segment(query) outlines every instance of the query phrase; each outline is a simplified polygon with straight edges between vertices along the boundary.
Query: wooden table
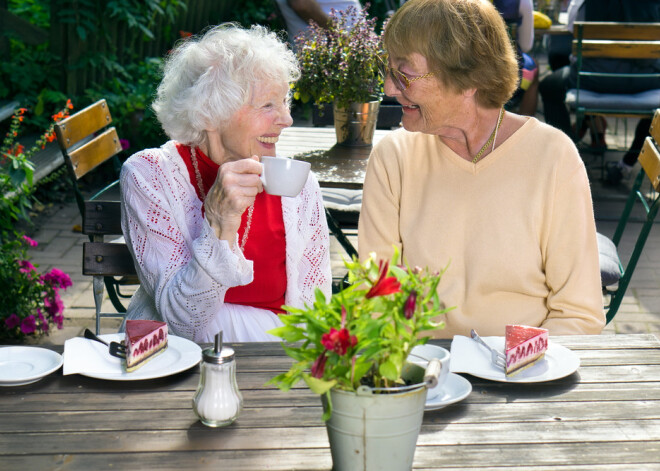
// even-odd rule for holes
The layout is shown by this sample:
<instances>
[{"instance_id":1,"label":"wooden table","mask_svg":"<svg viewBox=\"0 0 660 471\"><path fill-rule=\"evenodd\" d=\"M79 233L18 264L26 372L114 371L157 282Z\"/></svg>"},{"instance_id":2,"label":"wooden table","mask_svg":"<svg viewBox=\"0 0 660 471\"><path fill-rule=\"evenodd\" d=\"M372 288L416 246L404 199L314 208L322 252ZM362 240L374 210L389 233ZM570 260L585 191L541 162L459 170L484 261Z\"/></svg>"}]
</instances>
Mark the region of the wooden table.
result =
<instances>
[{"instance_id":1,"label":"wooden table","mask_svg":"<svg viewBox=\"0 0 660 471\"><path fill-rule=\"evenodd\" d=\"M283 131L277 144L277 153L283 156L293 157L310 162L319 182L322 187L331 187L355 189L361 189L371 148L371 146L359 147L353 147L337 145L334 127L309 127L297 126L288 128ZM391 130L376 129L374 136L373 143L377 142Z\"/></svg>"},{"instance_id":2,"label":"wooden table","mask_svg":"<svg viewBox=\"0 0 660 471\"><path fill-rule=\"evenodd\" d=\"M31 385L0 389L0 468L4 470L195 469L229 470L294 469L331 469L331 459L319 398L303 386L286 393L263 384L275 374L288 368L290 361L276 344L236 344L238 383L244 397L244 409L236 424L217 430L203 426L195 417L190 404L199 379L198 367L171 377L134 383L97 380L77 375L62 377L61 370ZM425 414L414 461L415 468L473 469L640 470L660 469L660 341L653 335L559 337L551 339L575 351L582 361L579 371L567 378L544 384L505 384L466 376L473 384L473 392L463 401ZM438 345L449 346L449 341L437 341Z\"/></svg>"}]
</instances>

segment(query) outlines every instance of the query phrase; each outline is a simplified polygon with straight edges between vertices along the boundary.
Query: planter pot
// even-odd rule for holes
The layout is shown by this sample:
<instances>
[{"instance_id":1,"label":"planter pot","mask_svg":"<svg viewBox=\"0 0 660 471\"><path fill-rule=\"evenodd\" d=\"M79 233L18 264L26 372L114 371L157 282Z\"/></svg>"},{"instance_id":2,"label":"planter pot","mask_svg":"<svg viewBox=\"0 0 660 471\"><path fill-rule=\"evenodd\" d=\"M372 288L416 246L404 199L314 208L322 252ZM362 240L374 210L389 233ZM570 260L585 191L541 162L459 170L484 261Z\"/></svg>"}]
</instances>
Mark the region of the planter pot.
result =
<instances>
[{"instance_id":1,"label":"planter pot","mask_svg":"<svg viewBox=\"0 0 660 471\"><path fill-rule=\"evenodd\" d=\"M335 103L333 107L334 120L337 143L341 145L352 146L371 146L378 118L380 99L366 103L354 103L345 108L338 107Z\"/></svg>"},{"instance_id":2,"label":"planter pot","mask_svg":"<svg viewBox=\"0 0 660 471\"><path fill-rule=\"evenodd\" d=\"M363 387L357 392L349 392L337 390L331 390L332 414L326 425L333 462L333 471L348 470L354 471L363 470L411 470L417 439L422 422L426 397L426 388L422 383L412 389L401 388L402 392L387 394L373 394L371 388ZM322 398L324 409L328 406L325 394Z\"/></svg>"}]
</instances>

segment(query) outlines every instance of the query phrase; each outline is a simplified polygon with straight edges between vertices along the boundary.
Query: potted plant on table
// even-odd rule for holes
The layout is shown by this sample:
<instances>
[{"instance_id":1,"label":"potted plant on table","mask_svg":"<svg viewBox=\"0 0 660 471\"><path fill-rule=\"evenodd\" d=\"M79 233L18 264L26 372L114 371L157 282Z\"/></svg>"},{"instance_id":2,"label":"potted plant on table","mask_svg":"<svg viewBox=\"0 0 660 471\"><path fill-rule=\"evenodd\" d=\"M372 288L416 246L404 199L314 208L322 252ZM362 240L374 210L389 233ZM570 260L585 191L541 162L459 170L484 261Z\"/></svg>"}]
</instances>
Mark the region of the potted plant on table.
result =
<instances>
[{"instance_id":1,"label":"potted plant on table","mask_svg":"<svg viewBox=\"0 0 660 471\"><path fill-rule=\"evenodd\" d=\"M314 305L303 308L285 307L288 313L279 317L285 325L269 332L285 341L284 350L295 362L290 369L269 381L286 391L302 379L316 393L321 395L335 469L409 469L412 464L417 437L421 426L427 389L421 384L406 385L407 359L413 348L429 341L423 334L444 326L435 319L446 311L437 294L437 287L442 274L394 264L400 254L395 250L392 261L376 263L373 256L364 263L355 260L344 262L348 270L350 286L327 300L318 288ZM375 428L381 437L372 436Z\"/></svg>"},{"instance_id":2,"label":"potted plant on table","mask_svg":"<svg viewBox=\"0 0 660 471\"><path fill-rule=\"evenodd\" d=\"M332 103L338 143L348 145L371 145L378 116L379 105L383 94L382 90L383 80L379 71L379 56L382 51L381 39L375 32L375 18L368 18L367 8L359 10L351 6L342 12L331 12L329 25L324 28L313 22L308 30L297 36L295 40L297 55L301 68L302 76L294 86L294 97L305 103L312 99L318 107Z\"/></svg>"}]
</instances>

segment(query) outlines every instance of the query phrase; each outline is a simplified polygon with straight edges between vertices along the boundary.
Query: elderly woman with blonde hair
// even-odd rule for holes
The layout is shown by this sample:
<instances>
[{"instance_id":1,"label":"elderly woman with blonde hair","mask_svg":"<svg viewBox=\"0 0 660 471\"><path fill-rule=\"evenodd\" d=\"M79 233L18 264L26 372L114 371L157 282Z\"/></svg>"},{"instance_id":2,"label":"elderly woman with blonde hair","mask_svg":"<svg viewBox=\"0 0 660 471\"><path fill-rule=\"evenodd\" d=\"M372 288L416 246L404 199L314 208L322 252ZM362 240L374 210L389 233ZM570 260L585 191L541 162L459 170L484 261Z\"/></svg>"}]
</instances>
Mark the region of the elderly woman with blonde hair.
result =
<instances>
[{"instance_id":1,"label":"elderly woman with blonde hair","mask_svg":"<svg viewBox=\"0 0 660 471\"><path fill-rule=\"evenodd\" d=\"M503 107L517 88L518 73L516 58L502 18L489 0L409 0L393 15L384 32L385 92L402 103L402 128L382 139L371 152L365 183L358 235L359 257L364 258L372 251L384 259L391 257L394 243L408 264L446 271L437 290L447 306L457 306L444 317L446 328L437 332L438 336L468 335L472 328L484 335L503 335L506 323L546 327L551 335L600 333L604 324L596 232L588 177L576 148L565 134L532 118L505 111Z\"/></svg>"},{"instance_id":2,"label":"elderly woman with blonde hair","mask_svg":"<svg viewBox=\"0 0 660 471\"><path fill-rule=\"evenodd\" d=\"M128 307L127 319L152 319L166 321L171 333L198 342L209 342L222 329L226 341L278 340L265 332L281 324L282 305L302 306L313 301L316 286L329 295L331 284L328 232L319 185L311 173L300 195L291 198L265 194L260 181L262 155L274 155L281 130L291 125L289 84L301 74L293 54L276 35L257 25L247 30L230 23L209 30L203 36L182 41L167 59L153 109L170 141L156 149L142 150L125 161L121 174L123 232L133 255L141 285Z\"/></svg>"}]
</instances>

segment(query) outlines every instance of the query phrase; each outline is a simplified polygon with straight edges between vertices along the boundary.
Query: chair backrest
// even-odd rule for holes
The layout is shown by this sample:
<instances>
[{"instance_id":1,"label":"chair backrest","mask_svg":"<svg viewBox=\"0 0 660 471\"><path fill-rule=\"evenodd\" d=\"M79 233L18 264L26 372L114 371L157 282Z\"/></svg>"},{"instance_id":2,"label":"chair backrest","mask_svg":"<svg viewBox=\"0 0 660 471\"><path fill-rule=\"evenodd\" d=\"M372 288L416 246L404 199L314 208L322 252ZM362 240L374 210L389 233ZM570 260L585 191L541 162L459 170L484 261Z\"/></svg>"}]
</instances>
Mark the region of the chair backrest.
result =
<instances>
[{"instance_id":1,"label":"chair backrest","mask_svg":"<svg viewBox=\"0 0 660 471\"><path fill-rule=\"evenodd\" d=\"M125 310L118 298L117 281L114 277L132 278L131 284L136 284L135 279L137 275L131 254L126 244L122 242L105 242L105 236L116 236L122 234L120 218L121 212L120 202L116 201L106 202L86 201L84 205L83 222L83 233L89 236L92 241L83 243L83 250L82 271L83 275L93 276L93 290L96 312L96 334L100 332L100 319L108 317L125 317ZM102 305L105 286L111 301L118 312L103 312Z\"/></svg>"},{"instance_id":2,"label":"chair backrest","mask_svg":"<svg viewBox=\"0 0 660 471\"><path fill-rule=\"evenodd\" d=\"M78 183L80 179L96 168L110 159L115 158L115 170L119 169L119 161L116 156L122 149L118 135L114 127L108 127L113 121L105 99L102 99L54 125L57 140L65 160L73 186L76 199L81 215L84 213L84 198Z\"/></svg>"},{"instance_id":3,"label":"chair backrest","mask_svg":"<svg viewBox=\"0 0 660 471\"><path fill-rule=\"evenodd\" d=\"M573 54L576 58L577 74L577 90L576 107L579 111L585 100L580 100L580 90L584 88L580 83L589 77L606 79L643 78L660 78L660 73L649 71L649 73L612 71L590 71L583 68L584 59L602 58L609 59L660 59L660 23L587 22L576 22L574 28ZM651 116L658 103L655 94L649 97L637 97L636 100L613 101L611 97L586 105L591 109L592 113L597 112L622 117Z\"/></svg>"},{"instance_id":4,"label":"chair backrest","mask_svg":"<svg viewBox=\"0 0 660 471\"><path fill-rule=\"evenodd\" d=\"M660 206L660 141L660 109L655 111L650 131L650 136L646 137L643 147L639 155L638 160L642 167L634 183L612 240L617 248L627 226L634 204L638 201L644 209L646 216L638 235L631 255L625 267L620 263L621 277L615 289L604 289L611 296L606 316L609 323L616 314L632 277L635 268L652 227ZM652 194L645 194L642 190L642 184L645 179L649 180L653 189Z\"/></svg>"}]
</instances>

